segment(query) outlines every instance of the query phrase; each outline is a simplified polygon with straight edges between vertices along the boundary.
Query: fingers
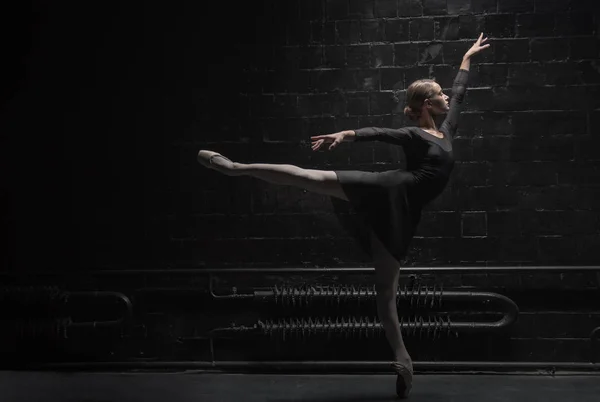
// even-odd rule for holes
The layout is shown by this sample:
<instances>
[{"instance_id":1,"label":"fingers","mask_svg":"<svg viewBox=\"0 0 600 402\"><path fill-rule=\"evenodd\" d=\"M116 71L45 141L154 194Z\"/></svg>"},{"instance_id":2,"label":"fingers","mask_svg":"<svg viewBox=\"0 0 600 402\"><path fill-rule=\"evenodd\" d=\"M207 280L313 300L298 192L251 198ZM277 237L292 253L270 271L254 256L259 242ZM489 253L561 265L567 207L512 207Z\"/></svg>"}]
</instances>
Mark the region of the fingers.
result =
<instances>
[{"instance_id":1,"label":"fingers","mask_svg":"<svg viewBox=\"0 0 600 402\"><path fill-rule=\"evenodd\" d=\"M336 141L333 142L329 148L329 150L331 150L335 148L339 143L340 142L336 140Z\"/></svg>"},{"instance_id":2,"label":"fingers","mask_svg":"<svg viewBox=\"0 0 600 402\"><path fill-rule=\"evenodd\" d=\"M324 142L324 140L319 140L315 142L313 142L312 146L312 150L315 151L319 149Z\"/></svg>"}]
</instances>

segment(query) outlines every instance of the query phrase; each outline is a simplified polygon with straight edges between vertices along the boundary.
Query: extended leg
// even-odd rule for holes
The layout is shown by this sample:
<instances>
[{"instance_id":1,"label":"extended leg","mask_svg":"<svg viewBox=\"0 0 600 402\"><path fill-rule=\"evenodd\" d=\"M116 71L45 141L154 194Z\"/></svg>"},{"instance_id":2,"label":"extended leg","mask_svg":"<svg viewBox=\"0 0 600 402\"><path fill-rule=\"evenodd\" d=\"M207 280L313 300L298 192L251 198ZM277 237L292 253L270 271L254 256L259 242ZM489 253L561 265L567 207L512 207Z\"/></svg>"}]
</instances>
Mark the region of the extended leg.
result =
<instances>
[{"instance_id":1,"label":"extended leg","mask_svg":"<svg viewBox=\"0 0 600 402\"><path fill-rule=\"evenodd\" d=\"M269 164L259 163L245 164L233 162L211 151L200 151L198 155L198 161L205 166L209 167L227 175L236 176L245 175L257 178L275 184L295 186L316 193L336 197L344 200L348 200L338 181L337 174L333 171L326 171L320 170L304 169L294 165L286 164Z\"/></svg>"}]
</instances>

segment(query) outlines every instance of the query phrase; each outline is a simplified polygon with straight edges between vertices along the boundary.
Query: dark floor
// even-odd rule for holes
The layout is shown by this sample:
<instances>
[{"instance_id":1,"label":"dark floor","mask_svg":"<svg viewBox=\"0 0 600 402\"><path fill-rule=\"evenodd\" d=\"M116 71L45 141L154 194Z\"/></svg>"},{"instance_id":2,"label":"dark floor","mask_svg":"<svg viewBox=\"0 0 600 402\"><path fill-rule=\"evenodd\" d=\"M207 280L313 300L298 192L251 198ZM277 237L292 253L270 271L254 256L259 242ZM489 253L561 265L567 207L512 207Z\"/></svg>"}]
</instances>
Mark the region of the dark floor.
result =
<instances>
[{"instance_id":1,"label":"dark floor","mask_svg":"<svg viewBox=\"0 0 600 402\"><path fill-rule=\"evenodd\" d=\"M394 394L395 375L293 375L176 373L80 373L0 371L0 401L5 402L23 401L100 402L134 401L153 402L177 402L181 401L224 402L228 401L245 402L265 401L276 402L300 401L323 402L396 401ZM586 376L478 375L437 375L427 374L416 376L410 401L479 402L500 401L505 402L567 402L600 402L600 376Z\"/></svg>"}]
</instances>

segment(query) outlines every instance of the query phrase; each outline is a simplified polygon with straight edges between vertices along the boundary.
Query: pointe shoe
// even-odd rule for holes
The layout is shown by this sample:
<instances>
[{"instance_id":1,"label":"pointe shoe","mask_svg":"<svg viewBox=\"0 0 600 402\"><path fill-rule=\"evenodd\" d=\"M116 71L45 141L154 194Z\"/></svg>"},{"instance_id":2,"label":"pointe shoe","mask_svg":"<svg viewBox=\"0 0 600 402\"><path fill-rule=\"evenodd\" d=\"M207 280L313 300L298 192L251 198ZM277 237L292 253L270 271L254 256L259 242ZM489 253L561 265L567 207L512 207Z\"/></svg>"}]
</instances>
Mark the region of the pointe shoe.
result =
<instances>
[{"instance_id":1,"label":"pointe shoe","mask_svg":"<svg viewBox=\"0 0 600 402\"><path fill-rule=\"evenodd\" d=\"M392 366L397 373L396 386L396 392L399 397L404 399L408 397L410 393L412 388L413 374L413 369L409 368L403 364L396 362L392 362Z\"/></svg>"},{"instance_id":2,"label":"pointe shoe","mask_svg":"<svg viewBox=\"0 0 600 402\"><path fill-rule=\"evenodd\" d=\"M207 150L200 150L198 153L197 159L199 163L208 168L217 170L222 173L230 175L235 175L231 171L231 169L226 168L222 166L218 165L213 162L213 159L219 157L233 164L231 160L216 152L211 151Z\"/></svg>"}]
</instances>

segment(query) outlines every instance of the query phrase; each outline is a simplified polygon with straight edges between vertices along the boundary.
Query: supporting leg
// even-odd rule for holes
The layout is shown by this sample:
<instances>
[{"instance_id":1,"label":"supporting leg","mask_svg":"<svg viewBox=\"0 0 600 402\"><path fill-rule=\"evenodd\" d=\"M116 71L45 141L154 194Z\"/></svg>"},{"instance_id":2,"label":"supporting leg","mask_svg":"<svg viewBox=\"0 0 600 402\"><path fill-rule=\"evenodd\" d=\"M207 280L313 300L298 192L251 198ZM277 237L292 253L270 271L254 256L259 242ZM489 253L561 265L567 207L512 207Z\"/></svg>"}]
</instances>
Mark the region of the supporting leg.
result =
<instances>
[{"instance_id":1,"label":"supporting leg","mask_svg":"<svg viewBox=\"0 0 600 402\"><path fill-rule=\"evenodd\" d=\"M374 260L376 281L377 301L377 305L378 315L384 327L387 339L393 351L395 360L404 363L411 363L410 357L406 348L401 334L396 301L399 276L399 264L395 258L391 255L371 230L371 243Z\"/></svg>"},{"instance_id":2,"label":"supporting leg","mask_svg":"<svg viewBox=\"0 0 600 402\"><path fill-rule=\"evenodd\" d=\"M396 303L399 274L399 263L387 250L380 241L375 234L371 230L371 244L374 262L376 280L375 284L377 293L376 298L378 315L385 331L386 337L392 349L395 362L399 363L404 371L403 375L399 373L396 385L396 390L399 396L403 397L407 397L412 387L412 374L413 370L411 358L405 346L401 332Z\"/></svg>"},{"instance_id":3,"label":"supporting leg","mask_svg":"<svg viewBox=\"0 0 600 402\"><path fill-rule=\"evenodd\" d=\"M331 196L345 200L348 200L342 188L334 171L326 171L320 170L304 169L294 165L286 164L269 164L259 163L245 164L233 162L211 151L200 151L198 155L198 161L205 166L216 170L224 174L235 176L245 175L257 178L274 184L294 186L300 188L316 193Z\"/></svg>"}]
</instances>

